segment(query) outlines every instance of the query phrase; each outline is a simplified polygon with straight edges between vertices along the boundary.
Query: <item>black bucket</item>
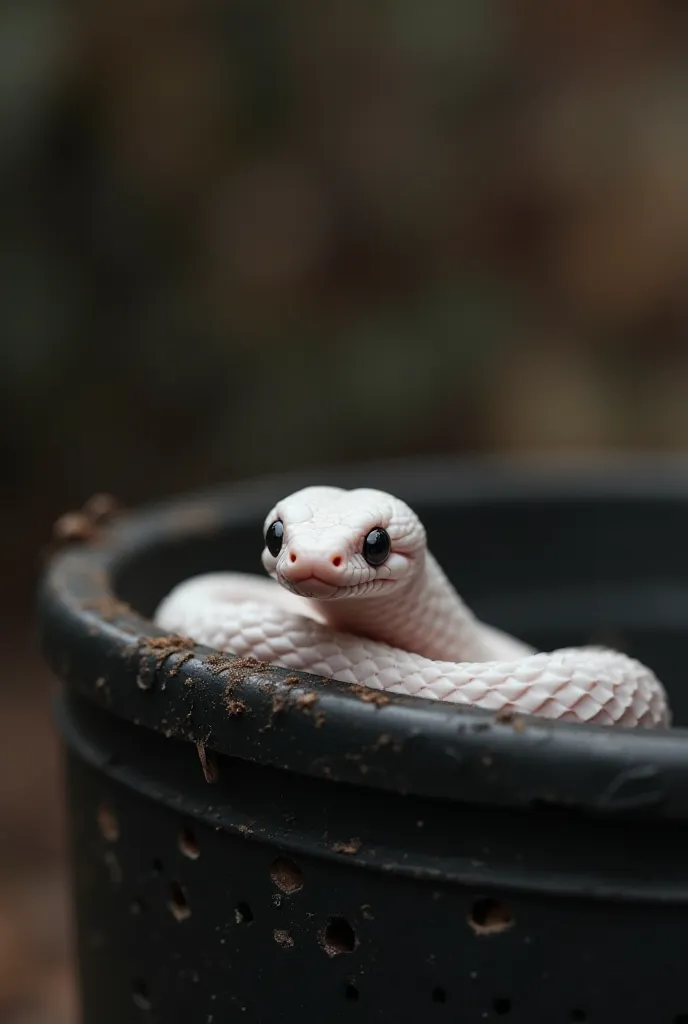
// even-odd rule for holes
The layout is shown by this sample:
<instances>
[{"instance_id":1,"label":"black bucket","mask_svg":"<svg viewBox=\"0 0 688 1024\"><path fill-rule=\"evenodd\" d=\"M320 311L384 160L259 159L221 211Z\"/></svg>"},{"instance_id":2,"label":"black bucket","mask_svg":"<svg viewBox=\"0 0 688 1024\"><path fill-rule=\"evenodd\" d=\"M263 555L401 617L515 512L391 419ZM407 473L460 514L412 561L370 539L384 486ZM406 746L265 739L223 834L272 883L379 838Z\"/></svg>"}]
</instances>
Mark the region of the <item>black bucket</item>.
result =
<instances>
[{"instance_id":1,"label":"black bucket","mask_svg":"<svg viewBox=\"0 0 688 1024\"><path fill-rule=\"evenodd\" d=\"M464 1024L504 1019L516 1024L686 1024L688 1020L688 756L686 666L688 617L688 466L636 462L586 469L480 464L407 464L333 474L325 482L382 487L406 499L425 520L432 549L477 614L543 648L594 641L618 646L649 664L668 687L678 728L665 732L547 724L539 719L496 721L491 715L421 699L391 697L216 655L160 633L149 621L155 605L173 584L198 572L232 569L260 572L261 524L273 500L310 481L303 478L244 485L128 516L54 555L40 590L40 622L45 655L63 684L58 716L66 750L83 1024L189 1024L449 1021Z\"/></svg>"}]
</instances>

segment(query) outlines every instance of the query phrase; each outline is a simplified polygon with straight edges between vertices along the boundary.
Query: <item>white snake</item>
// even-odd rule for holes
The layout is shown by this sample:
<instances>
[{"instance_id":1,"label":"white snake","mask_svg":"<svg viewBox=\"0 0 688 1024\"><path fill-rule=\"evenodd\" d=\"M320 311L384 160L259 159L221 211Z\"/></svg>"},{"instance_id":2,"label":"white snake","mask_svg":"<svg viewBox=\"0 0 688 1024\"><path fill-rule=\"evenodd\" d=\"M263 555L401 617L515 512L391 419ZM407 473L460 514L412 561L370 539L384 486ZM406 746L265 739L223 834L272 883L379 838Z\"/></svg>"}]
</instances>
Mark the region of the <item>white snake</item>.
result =
<instances>
[{"instance_id":1,"label":"white snake","mask_svg":"<svg viewBox=\"0 0 688 1024\"><path fill-rule=\"evenodd\" d=\"M308 487L277 503L264 522L263 566L277 583L246 574L214 573L195 577L176 586L160 605L154 617L160 628L189 636L197 642L219 650L393 693L418 696L500 712L513 712L566 721L635 727L668 727L672 718L664 688L649 669L624 654L600 648L569 648L541 654L521 642L475 619L427 548L425 530L417 515L402 501L378 490Z\"/></svg>"}]
</instances>

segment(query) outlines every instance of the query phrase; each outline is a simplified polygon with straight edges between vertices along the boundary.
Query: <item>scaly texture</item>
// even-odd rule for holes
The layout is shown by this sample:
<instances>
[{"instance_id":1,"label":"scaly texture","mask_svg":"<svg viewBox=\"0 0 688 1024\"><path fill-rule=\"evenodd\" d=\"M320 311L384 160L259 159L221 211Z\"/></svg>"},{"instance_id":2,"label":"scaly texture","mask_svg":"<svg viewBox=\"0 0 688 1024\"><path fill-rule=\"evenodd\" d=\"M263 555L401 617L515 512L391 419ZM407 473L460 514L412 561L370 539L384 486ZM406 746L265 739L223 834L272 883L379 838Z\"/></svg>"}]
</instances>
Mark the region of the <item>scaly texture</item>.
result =
<instances>
[{"instance_id":1,"label":"scaly texture","mask_svg":"<svg viewBox=\"0 0 688 1024\"><path fill-rule=\"evenodd\" d=\"M279 584L243 574L213 573L183 582L164 599L155 617L163 629L183 633L213 648L382 690L482 708L496 712L509 710L559 720L634 727L669 726L670 714L664 689L649 669L623 654L599 648L571 648L539 654L517 640L475 619L427 549L424 529L413 512L395 497L371 490L344 491L325 487L305 489L279 503L266 519L266 527L279 520L284 536L278 553L263 550L263 565ZM388 533L392 550L383 564L371 567L362 556L362 538L376 527Z\"/></svg>"}]
</instances>

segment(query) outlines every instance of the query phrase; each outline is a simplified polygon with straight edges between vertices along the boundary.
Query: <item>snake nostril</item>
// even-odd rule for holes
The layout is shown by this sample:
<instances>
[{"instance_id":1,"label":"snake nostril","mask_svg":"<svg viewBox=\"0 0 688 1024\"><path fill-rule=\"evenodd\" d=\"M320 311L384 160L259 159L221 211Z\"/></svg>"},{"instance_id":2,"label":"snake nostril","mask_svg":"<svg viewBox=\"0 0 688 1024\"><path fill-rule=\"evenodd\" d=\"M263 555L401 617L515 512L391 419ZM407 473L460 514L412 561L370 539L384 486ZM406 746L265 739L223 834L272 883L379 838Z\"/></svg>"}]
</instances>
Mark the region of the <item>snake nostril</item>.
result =
<instances>
[{"instance_id":1,"label":"snake nostril","mask_svg":"<svg viewBox=\"0 0 688 1024\"><path fill-rule=\"evenodd\" d=\"M337 555L331 559L331 562L334 567L338 567L342 564L342 560L341 556Z\"/></svg>"},{"instance_id":2,"label":"snake nostril","mask_svg":"<svg viewBox=\"0 0 688 1024\"><path fill-rule=\"evenodd\" d=\"M292 552L289 556L289 559L291 563L295 563L297 560L297 558L296 554Z\"/></svg>"}]
</instances>

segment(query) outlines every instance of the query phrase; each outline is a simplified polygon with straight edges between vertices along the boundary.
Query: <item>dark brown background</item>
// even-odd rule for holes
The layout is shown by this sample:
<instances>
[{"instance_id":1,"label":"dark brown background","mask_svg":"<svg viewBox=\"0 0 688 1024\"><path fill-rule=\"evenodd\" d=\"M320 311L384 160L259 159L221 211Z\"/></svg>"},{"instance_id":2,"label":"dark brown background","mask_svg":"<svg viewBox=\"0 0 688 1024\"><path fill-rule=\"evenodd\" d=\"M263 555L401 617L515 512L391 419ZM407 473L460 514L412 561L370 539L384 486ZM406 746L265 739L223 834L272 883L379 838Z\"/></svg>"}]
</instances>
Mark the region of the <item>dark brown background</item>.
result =
<instances>
[{"instance_id":1,"label":"dark brown background","mask_svg":"<svg viewBox=\"0 0 688 1024\"><path fill-rule=\"evenodd\" d=\"M3 570L1 576L0 775L0 1019L15 1024L74 1024L65 910L59 760L47 705L51 685L34 652L30 612L38 555L56 515L104 488L130 504L202 484L272 471L423 452L682 450L688 445L688 259L688 6L666 0L512 0L419 0L267 3L263 0L119 0L115 3L18 0L0 9L0 450L2 473Z\"/></svg>"}]
</instances>

